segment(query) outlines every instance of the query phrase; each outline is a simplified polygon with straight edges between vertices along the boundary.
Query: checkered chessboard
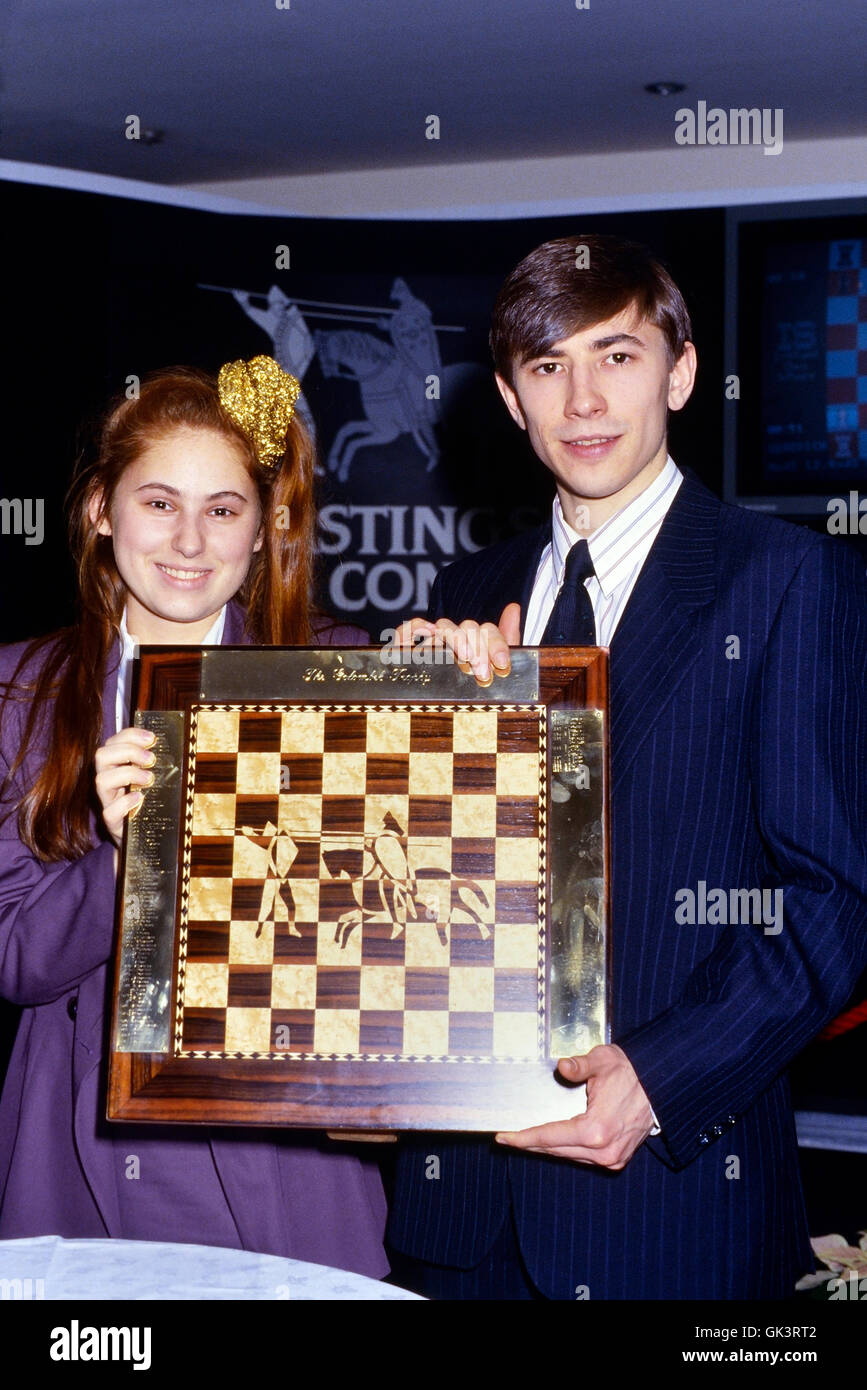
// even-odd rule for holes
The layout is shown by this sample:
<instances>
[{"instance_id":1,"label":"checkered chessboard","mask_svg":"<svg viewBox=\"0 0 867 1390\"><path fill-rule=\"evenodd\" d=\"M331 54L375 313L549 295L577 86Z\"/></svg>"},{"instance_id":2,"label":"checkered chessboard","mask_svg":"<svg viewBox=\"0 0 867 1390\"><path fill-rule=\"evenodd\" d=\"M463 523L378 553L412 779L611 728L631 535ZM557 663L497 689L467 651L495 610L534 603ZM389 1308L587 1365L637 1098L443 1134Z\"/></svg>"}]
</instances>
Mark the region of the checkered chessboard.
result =
<instances>
[{"instance_id":1,"label":"checkered chessboard","mask_svg":"<svg viewBox=\"0 0 867 1390\"><path fill-rule=\"evenodd\" d=\"M378 1060L534 1060L541 1056L541 1018L545 987L545 716L539 706L201 706L193 708L181 898L181 927L175 1020L175 1054L187 1056Z\"/></svg>"},{"instance_id":2,"label":"checkered chessboard","mask_svg":"<svg viewBox=\"0 0 867 1390\"><path fill-rule=\"evenodd\" d=\"M867 459L867 240L841 240L830 243L826 314L827 422L830 465L855 467Z\"/></svg>"}]
</instances>

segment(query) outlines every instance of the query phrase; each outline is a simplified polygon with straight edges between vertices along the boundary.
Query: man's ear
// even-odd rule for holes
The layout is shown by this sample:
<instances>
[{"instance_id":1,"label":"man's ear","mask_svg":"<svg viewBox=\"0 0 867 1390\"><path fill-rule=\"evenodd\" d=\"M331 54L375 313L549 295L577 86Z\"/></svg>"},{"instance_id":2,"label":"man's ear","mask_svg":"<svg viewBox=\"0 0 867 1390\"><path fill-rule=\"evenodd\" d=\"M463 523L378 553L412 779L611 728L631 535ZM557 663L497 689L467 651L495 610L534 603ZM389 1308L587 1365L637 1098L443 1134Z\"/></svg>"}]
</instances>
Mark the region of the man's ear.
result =
<instances>
[{"instance_id":1,"label":"man's ear","mask_svg":"<svg viewBox=\"0 0 867 1390\"><path fill-rule=\"evenodd\" d=\"M103 505L103 493L100 488L92 496L88 504L88 517L100 535L111 536L112 532L110 520L107 512L100 517Z\"/></svg>"},{"instance_id":2,"label":"man's ear","mask_svg":"<svg viewBox=\"0 0 867 1390\"><path fill-rule=\"evenodd\" d=\"M495 373L496 384L514 422L522 429L526 430L526 421L515 390L499 373Z\"/></svg>"},{"instance_id":3,"label":"man's ear","mask_svg":"<svg viewBox=\"0 0 867 1390\"><path fill-rule=\"evenodd\" d=\"M679 410L686 404L693 390L697 366L697 357L694 345L688 341L684 344L683 352L671 370L669 377L668 408L675 411Z\"/></svg>"}]
</instances>

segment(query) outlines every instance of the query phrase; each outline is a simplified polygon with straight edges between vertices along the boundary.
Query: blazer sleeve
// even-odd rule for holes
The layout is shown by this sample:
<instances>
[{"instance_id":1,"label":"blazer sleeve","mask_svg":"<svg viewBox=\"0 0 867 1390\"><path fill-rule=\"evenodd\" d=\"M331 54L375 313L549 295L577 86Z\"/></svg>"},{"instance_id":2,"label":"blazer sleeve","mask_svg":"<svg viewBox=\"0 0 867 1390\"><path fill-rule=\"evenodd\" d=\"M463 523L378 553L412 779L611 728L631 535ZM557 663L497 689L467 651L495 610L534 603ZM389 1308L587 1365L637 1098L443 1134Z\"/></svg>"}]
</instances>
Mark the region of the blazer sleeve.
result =
<instances>
[{"instance_id":1,"label":"blazer sleeve","mask_svg":"<svg viewBox=\"0 0 867 1390\"><path fill-rule=\"evenodd\" d=\"M110 841L97 845L78 860L47 864L37 859L18 838L16 812L6 815L8 804L3 805L4 820L0 832L0 996L13 1003L25 1006L45 1004L65 994L110 958L113 946L115 887L115 849ZM0 781L9 773L9 751L17 720L8 717L0 755Z\"/></svg>"},{"instance_id":2,"label":"blazer sleeve","mask_svg":"<svg viewBox=\"0 0 867 1390\"><path fill-rule=\"evenodd\" d=\"M437 573L430 590L427 613L427 620L434 623L441 617L446 616L444 609L443 586L443 570Z\"/></svg>"},{"instance_id":3,"label":"blazer sleeve","mask_svg":"<svg viewBox=\"0 0 867 1390\"><path fill-rule=\"evenodd\" d=\"M315 644L325 646L339 646L346 647L370 644L370 636L365 630L356 625L342 622L323 615L315 620L313 626L313 640Z\"/></svg>"},{"instance_id":4,"label":"blazer sleeve","mask_svg":"<svg viewBox=\"0 0 867 1390\"><path fill-rule=\"evenodd\" d=\"M854 550L826 541L808 549L786 591L768 637L750 724L748 755L754 814L764 850L763 888L782 890L783 922L777 934L761 926L731 926L714 950L694 969L678 1002L618 1041L632 1062L663 1128L662 1138L648 1141L656 1156L681 1168L726 1130L846 1002L867 959L867 585Z\"/></svg>"}]
</instances>

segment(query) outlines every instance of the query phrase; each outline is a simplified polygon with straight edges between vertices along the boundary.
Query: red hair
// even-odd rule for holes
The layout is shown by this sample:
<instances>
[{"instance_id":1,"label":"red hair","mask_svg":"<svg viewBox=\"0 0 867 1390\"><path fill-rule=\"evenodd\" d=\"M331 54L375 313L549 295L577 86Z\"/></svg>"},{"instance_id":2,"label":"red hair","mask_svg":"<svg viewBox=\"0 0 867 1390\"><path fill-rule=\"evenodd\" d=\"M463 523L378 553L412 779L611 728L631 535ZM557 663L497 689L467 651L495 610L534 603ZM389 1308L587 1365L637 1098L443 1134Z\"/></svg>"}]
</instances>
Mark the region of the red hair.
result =
<instances>
[{"instance_id":1,"label":"red hair","mask_svg":"<svg viewBox=\"0 0 867 1390\"><path fill-rule=\"evenodd\" d=\"M252 442L221 405L215 379L204 371L180 367L154 373L142 382L138 397L115 402L103 419L95 457L77 467L67 498L70 544L77 575L77 617L72 626L28 643L5 690L1 710L12 695L30 702L20 749L2 788L4 797L38 728L48 719L49 754L36 779L17 805L21 840L42 860L75 859L92 847L91 816L99 811L94 788L94 758L103 736L102 694L108 657L118 632L127 592L116 567L111 538L99 534L90 514L96 504L99 518L109 513L120 476L147 446L183 427L213 430L235 445L259 493L264 540L236 597L246 610L246 627L252 642L263 645L309 645L311 634L315 513L313 490L315 451L308 431L295 412L288 426L284 456L271 468L259 463ZM32 680L20 680L25 666L44 653L44 660Z\"/></svg>"}]
</instances>

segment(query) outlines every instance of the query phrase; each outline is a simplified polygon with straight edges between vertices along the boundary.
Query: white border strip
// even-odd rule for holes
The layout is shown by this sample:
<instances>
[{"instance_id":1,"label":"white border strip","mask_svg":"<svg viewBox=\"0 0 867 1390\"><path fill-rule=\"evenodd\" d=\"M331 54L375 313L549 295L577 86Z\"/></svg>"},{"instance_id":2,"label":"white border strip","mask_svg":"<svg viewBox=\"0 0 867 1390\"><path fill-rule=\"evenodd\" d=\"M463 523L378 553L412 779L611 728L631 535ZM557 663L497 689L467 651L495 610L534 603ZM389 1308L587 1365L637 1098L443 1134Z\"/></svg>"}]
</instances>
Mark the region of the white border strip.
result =
<instances>
[{"instance_id":1,"label":"white border strip","mask_svg":"<svg viewBox=\"0 0 867 1390\"><path fill-rule=\"evenodd\" d=\"M801 1148L814 1148L855 1153L867 1153L867 1116L849 1115L834 1113L796 1111L795 1116L798 1143Z\"/></svg>"},{"instance_id":2,"label":"white border strip","mask_svg":"<svg viewBox=\"0 0 867 1390\"><path fill-rule=\"evenodd\" d=\"M722 207L845 199L867 196L867 182L859 181L832 184L742 188L725 186L719 188L534 200L530 199L428 207L388 207L373 213L344 208L325 212L245 200L202 190L147 182L91 172L0 159L0 180L53 187L228 214L267 217L293 216L331 220L391 221L486 220L522 219L712 207ZM381 176L384 171L376 170L370 176Z\"/></svg>"},{"instance_id":3,"label":"white border strip","mask_svg":"<svg viewBox=\"0 0 867 1390\"><path fill-rule=\"evenodd\" d=\"M195 210L251 215L278 216L281 210L268 208L259 203L250 203L236 198L212 194L201 191L79 170L0 159L0 178L6 181L58 188L183 207Z\"/></svg>"},{"instance_id":4,"label":"white border strip","mask_svg":"<svg viewBox=\"0 0 867 1390\"><path fill-rule=\"evenodd\" d=\"M672 210L707 207L721 207L834 199L848 199L867 195L867 183L812 186L805 185L788 188L732 188L602 197L454 206L447 209L421 209L411 212L396 207L377 214L377 218L392 220L505 220Z\"/></svg>"}]
</instances>

